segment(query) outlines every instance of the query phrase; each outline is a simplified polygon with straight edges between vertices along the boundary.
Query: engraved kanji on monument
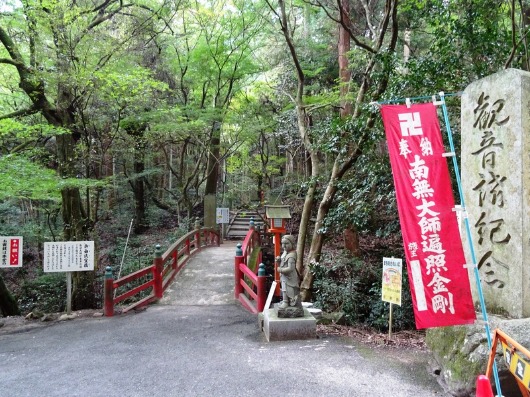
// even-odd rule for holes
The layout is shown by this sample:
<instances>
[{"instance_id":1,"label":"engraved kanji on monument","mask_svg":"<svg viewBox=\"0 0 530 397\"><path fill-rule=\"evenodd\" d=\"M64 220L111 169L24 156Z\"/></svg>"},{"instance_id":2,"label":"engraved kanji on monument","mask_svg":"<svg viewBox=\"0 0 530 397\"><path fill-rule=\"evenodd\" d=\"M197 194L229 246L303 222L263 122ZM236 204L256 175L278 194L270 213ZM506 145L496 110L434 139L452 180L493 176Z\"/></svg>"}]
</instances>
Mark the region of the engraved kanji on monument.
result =
<instances>
[{"instance_id":1,"label":"engraved kanji on monument","mask_svg":"<svg viewBox=\"0 0 530 397\"><path fill-rule=\"evenodd\" d=\"M471 83L462 94L461 115L462 119L461 162L462 187L475 254L485 300L488 310L492 313L503 314L516 318L530 317L530 73L515 69L508 69ZM467 263L472 263L465 230L462 230ZM478 304L478 296L473 270L470 266L474 299Z\"/></svg>"}]
</instances>

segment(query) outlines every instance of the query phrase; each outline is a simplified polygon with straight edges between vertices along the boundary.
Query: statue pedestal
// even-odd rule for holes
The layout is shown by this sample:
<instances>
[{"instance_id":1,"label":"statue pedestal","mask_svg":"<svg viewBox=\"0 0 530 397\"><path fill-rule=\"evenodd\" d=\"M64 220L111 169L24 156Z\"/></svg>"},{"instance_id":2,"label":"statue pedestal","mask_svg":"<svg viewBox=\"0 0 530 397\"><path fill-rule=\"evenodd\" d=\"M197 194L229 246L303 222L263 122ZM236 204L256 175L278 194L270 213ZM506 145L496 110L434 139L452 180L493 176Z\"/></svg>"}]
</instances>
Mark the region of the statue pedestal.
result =
<instances>
[{"instance_id":1,"label":"statue pedestal","mask_svg":"<svg viewBox=\"0 0 530 397\"><path fill-rule=\"evenodd\" d=\"M274 308L263 311L263 331L268 342L269 341L295 340L312 339L316 338L316 320L313 315L310 314L308 310L304 308L304 316L295 318L279 318Z\"/></svg>"}]
</instances>

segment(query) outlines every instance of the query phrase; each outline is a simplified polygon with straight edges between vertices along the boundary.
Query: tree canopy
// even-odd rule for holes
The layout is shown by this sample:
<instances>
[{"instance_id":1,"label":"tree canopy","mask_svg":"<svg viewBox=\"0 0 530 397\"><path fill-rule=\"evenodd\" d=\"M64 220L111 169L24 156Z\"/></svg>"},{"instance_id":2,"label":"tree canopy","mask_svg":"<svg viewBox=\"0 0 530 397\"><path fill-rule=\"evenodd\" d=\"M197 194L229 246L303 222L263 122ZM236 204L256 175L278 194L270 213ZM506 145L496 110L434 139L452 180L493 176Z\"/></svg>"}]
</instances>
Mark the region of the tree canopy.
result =
<instances>
[{"instance_id":1,"label":"tree canopy","mask_svg":"<svg viewBox=\"0 0 530 397\"><path fill-rule=\"evenodd\" d=\"M64 240L83 240L97 235L97 224L125 200L135 220L135 231L140 234L150 227L149 211L154 208L176 217L179 224L189 223L192 216L207 210L203 199L212 195L217 203L235 208L264 200L299 200L300 228L293 231L302 243L300 270L306 270L308 292L312 286L310 263L319 263L327 238L347 231L382 234L395 232L395 207L381 124L374 102L443 92L458 93L474 80L507 67L530 70L527 40L529 7L526 1L462 0L335 0L200 0L7 0L0 5L0 164L1 202L16 206L28 199L36 209L60 204L61 220L46 233L55 237L60 228ZM78 306L94 305L89 290L95 279L75 280ZM458 120L458 95L451 103L454 120ZM307 237L310 250L303 250Z\"/></svg>"}]
</instances>

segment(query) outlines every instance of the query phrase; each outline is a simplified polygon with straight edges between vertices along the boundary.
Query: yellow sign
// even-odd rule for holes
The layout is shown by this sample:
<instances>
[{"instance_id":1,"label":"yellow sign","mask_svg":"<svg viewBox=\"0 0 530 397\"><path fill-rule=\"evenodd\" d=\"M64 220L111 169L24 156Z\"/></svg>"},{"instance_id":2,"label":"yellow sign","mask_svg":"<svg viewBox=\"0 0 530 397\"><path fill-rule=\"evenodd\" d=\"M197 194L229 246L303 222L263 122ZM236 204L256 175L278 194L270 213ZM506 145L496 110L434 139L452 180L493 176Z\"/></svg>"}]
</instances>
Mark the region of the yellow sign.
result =
<instances>
[{"instance_id":1,"label":"yellow sign","mask_svg":"<svg viewBox=\"0 0 530 397\"><path fill-rule=\"evenodd\" d=\"M395 258L383 258L382 290L382 301L388 302L394 304L401 305L402 277L402 260Z\"/></svg>"},{"instance_id":2,"label":"yellow sign","mask_svg":"<svg viewBox=\"0 0 530 397\"><path fill-rule=\"evenodd\" d=\"M511 349L508 345L501 341L503 352L504 359L506 364L510 371L524 386L528 390L530 390L530 363L528 362L528 358L524 358L524 357L517 353L517 351Z\"/></svg>"}]
</instances>

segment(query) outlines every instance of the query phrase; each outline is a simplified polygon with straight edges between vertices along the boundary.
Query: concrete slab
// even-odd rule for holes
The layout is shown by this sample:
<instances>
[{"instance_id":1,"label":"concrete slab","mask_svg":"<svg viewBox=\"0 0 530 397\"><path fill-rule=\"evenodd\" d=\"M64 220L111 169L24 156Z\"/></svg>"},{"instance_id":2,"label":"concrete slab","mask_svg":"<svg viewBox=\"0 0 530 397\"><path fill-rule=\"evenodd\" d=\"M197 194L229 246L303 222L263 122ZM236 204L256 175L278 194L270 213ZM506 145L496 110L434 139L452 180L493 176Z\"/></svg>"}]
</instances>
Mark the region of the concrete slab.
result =
<instances>
[{"instance_id":1,"label":"concrete slab","mask_svg":"<svg viewBox=\"0 0 530 397\"><path fill-rule=\"evenodd\" d=\"M316 332L316 319L310 314L308 310L304 308L304 317L296 318L279 318L274 309L269 309L263 312L263 331L268 342L275 341L296 340L313 339L317 337Z\"/></svg>"}]
</instances>

